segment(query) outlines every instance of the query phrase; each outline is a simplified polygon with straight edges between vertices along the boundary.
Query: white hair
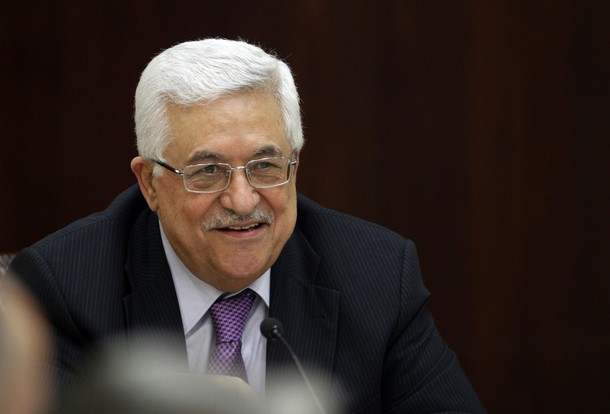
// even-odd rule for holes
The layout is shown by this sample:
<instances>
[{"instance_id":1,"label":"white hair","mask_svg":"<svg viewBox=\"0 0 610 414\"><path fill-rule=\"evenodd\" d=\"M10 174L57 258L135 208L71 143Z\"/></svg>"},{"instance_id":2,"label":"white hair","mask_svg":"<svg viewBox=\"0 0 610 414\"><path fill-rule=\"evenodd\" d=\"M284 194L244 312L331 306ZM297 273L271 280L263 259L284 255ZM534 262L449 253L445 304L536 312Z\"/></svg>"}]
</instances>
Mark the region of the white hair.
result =
<instances>
[{"instance_id":1,"label":"white hair","mask_svg":"<svg viewBox=\"0 0 610 414\"><path fill-rule=\"evenodd\" d=\"M162 52L152 59L141 75L135 94L135 124L138 152L143 158L164 160L162 154L169 143L170 135L167 113L168 104L188 106L211 101L225 95L259 89L271 92L276 98L282 113L286 135L293 151L299 151L304 144L299 98L291 71L287 64L258 47L243 41L213 38L181 43Z\"/></svg>"}]
</instances>

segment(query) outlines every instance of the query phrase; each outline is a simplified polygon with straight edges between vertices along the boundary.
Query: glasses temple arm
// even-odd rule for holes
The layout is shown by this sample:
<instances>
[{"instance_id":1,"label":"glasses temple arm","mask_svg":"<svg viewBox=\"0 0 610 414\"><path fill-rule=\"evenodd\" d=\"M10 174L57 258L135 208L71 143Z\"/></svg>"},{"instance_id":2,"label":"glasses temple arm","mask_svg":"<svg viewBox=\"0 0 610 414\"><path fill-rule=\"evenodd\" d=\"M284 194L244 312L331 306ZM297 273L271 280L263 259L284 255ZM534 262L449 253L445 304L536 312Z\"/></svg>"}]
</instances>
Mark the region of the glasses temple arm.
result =
<instances>
[{"instance_id":1,"label":"glasses temple arm","mask_svg":"<svg viewBox=\"0 0 610 414\"><path fill-rule=\"evenodd\" d=\"M170 171L178 175L184 176L184 172L178 169L174 168L163 162L158 160L152 160L153 162Z\"/></svg>"}]
</instances>

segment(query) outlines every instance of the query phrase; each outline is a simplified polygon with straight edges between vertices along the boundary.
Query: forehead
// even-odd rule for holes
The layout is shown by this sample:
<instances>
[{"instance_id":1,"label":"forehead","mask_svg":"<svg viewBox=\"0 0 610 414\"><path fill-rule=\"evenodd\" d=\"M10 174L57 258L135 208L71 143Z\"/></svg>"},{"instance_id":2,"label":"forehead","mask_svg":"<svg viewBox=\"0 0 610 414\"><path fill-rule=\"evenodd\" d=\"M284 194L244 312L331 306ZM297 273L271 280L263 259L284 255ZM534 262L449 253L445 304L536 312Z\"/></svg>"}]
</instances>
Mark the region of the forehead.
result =
<instances>
[{"instance_id":1,"label":"forehead","mask_svg":"<svg viewBox=\"0 0 610 414\"><path fill-rule=\"evenodd\" d=\"M244 157L259 155L279 155L286 156L292 151L287 138L281 110L275 98L270 93L263 91L251 91L222 97L213 101L191 106L168 105L167 112L171 140L167 151L184 160L195 161L211 157L219 158Z\"/></svg>"}]
</instances>

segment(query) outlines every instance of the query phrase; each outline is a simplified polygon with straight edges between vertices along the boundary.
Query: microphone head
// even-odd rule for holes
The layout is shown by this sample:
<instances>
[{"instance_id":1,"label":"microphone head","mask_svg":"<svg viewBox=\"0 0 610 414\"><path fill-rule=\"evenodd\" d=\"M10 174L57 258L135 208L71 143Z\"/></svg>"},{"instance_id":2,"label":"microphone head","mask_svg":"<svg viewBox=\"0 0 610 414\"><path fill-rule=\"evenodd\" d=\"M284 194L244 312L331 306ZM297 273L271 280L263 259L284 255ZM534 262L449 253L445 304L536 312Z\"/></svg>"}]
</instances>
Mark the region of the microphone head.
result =
<instances>
[{"instance_id":1,"label":"microphone head","mask_svg":"<svg viewBox=\"0 0 610 414\"><path fill-rule=\"evenodd\" d=\"M262 321L260 325L260 330L263 336L270 340L274 340L278 337L282 335L283 331L283 327L282 323L278 320L274 318L269 317Z\"/></svg>"}]
</instances>

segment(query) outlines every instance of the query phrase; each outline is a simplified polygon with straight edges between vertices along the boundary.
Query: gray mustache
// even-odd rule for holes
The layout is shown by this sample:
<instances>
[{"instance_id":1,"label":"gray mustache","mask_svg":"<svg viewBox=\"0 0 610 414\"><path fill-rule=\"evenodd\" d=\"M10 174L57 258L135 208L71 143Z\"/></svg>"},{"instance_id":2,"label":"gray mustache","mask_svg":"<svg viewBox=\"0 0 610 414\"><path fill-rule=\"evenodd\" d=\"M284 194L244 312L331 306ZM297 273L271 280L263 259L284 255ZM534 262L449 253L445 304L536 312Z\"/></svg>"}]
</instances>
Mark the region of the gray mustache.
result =
<instances>
[{"instance_id":1,"label":"gray mustache","mask_svg":"<svg viewBox=\"0 0 610 414\"><path fill-rule=\"evenodd\" d=\"M259 209L257 209L247 215L240 215L231 210L227 210L222 214L216 217L203 225L204 230L212 230L221 227L233 227L238 226L247 221L254 221L263 222L269 224L273 224L273 217L269 214Z\"/></svg>"}]
</instances>

